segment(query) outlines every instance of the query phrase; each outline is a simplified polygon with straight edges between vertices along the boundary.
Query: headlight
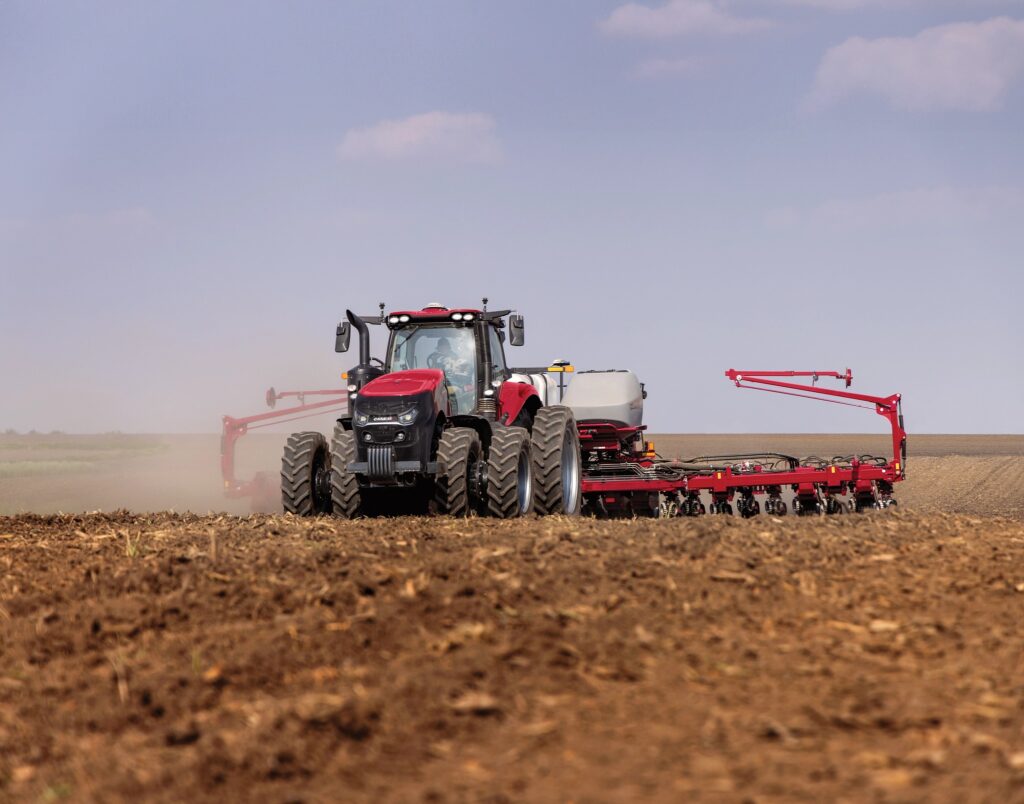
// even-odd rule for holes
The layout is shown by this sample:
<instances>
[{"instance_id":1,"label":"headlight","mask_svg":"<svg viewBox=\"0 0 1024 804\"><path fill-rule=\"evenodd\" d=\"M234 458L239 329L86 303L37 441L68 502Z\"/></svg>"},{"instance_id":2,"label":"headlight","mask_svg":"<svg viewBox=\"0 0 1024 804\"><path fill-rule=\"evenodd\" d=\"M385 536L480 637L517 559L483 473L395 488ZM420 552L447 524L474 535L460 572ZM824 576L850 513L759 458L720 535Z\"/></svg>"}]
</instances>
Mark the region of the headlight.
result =
<instances>
[{"instance_id":1,"label":"headlight","mask_svg":"<svg viewBox=\"0 0 1024 804\"><path fill-rule=\"evenodd\" d=\"M471 313L467 313L463 315L463 320L466 321L471 321L474 319L474 315Z\"/></svg>"},{"instance_id":2,"label":"headlight","mask_svg":"<svg viewBox=\"0 0 1024 804\"><path fill-rule=\"evenodd\" d=\"M358 413L356 416L356 421L360 424L364 424L368 422L369 418L368 414L362 413Z\"/></svg>"},{"instance_id":3,"label":"headlight","mask_svg":"<svg viewBox=\"0 0 1024 804\"><path fill-rule=\"evenodd\" d=\"M399 318L399 322L402 323L407 323L410 321L410 317L407 315L401 315Z\"/></svg>"},{"instance_id":4,"label":"headlight","mask_svg":"<svg viewBox=\"0 0 1024 804\"><path fill-rule=\"evenodd\" d=\"M414 422L417 417L418 410L414 408L400 414L398 418L400 423L407 424Z\"/></svg>"},{"instance_id":5,"label":"headlight","mask_svg":"<svg viewBox=\"0 0 1024 804\"><path fill-rule=\"evenodd\" d=\"M451 319L454 321L461 321L463 318L463 314L461 313L456 312L451 315Z\"/></svg>"}]
</instances>

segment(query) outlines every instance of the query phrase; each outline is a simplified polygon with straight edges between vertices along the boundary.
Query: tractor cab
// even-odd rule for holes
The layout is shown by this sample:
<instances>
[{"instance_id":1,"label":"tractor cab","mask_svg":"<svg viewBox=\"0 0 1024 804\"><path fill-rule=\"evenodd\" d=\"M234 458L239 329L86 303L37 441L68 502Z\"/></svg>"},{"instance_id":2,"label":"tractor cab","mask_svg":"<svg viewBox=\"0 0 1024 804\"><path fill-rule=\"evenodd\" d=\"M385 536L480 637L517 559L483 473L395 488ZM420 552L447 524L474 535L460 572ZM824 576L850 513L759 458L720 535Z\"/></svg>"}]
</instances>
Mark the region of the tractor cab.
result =
<instances>
[{"instance_id":1,"label":"tractor cab","mask_svg":"<svg viewBox=\"0 0 1024 804\"><path fill-rule=\"evenodd\" d=\"M397 311L375 316L357 316L348 311L348 321L338 325L336 351L347 351L352 326L359 332L360 363L348 372L350 398L354 403L363 388L383 375L428 371L439 372L448 395L447 416L482 416L492 418L496 415L504 384L512 379L522 383L522 378L514 378L506 362L504 348L506 341L515 347L523 344L523 318L509 310L451 309L439 304L432 304L420 310ZM386 325L389 331L386 360L370 359L367 324Z\"/></svg>"},{"instance_id":2,"label":"tractor cab","mask_svg":"<svg viewBox=\"0 0 1024 804\"><path fill-rule=\"evenodd\" d=\"M391 329L384 369L389 373L428 369L441 371L449 395L450 415L471 415L477 412L480 399L487 389L481 386L488 380L503 382L507 375L498 329L502 319L484 320L480 311L472 310L449 311L445 309L428 308L422 311L397 313L388 316L387 325Z\"/></svg>"},{"instance_id":3,"label":"tractor cab","mask_svg":"<svg viewBox=\"0 0 1024 804\"><path fill-rule=\"evenodd\" d=\"M480 375L476 342L472 328L465 326L451 326L443 324L410 324L393 333L390 340L385 368L389 372L412 370L420 368L439 369L444 373L446 387L449 391L452 414L472 413L477 408L477 382Z\"/></svg>"}]
</instances>

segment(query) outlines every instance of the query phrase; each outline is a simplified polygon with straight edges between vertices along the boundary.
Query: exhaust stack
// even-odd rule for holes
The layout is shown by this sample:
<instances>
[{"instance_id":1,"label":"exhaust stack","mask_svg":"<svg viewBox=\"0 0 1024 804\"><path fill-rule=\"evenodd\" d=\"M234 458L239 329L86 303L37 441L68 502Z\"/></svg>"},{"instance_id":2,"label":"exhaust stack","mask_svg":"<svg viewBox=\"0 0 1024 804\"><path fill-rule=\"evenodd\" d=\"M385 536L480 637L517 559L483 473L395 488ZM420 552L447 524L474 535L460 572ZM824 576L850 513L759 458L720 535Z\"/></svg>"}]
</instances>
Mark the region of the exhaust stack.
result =
<instances>
[{"instance_id":1,"label":"exhaust stack","mask_svg":"<svg viewBox=\"0 0 1024 804\"><path fill-rule=\"evenodd\" d=\"M365 322L351 311L347 309L345 315L354 328L355 327L359 334L359 366L369 366L370 362L370 350L369 331Z\"/></svg>"}]
</instances>

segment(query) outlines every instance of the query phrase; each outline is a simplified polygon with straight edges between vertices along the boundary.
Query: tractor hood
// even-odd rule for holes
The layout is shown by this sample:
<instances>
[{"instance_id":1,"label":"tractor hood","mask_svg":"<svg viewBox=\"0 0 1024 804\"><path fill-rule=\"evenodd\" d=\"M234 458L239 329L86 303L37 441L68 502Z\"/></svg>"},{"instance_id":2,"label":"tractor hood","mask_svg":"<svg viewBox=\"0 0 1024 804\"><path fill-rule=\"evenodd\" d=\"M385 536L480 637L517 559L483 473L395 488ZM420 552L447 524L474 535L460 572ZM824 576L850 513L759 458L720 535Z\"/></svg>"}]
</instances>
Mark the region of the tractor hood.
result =
<instances>
[{"instance_id":1,"label":"tractor hood","mask_svg":"<svg viewBox=\"0 0 1024 804\"><path fill-rule=\"evenodd\" d=\"M361 397L387 397L410 396L427 392L433 392L444 383L444 373L438 369L415 369L386 374L371 381L358 392Z\"/></svg>"}]
</instances>

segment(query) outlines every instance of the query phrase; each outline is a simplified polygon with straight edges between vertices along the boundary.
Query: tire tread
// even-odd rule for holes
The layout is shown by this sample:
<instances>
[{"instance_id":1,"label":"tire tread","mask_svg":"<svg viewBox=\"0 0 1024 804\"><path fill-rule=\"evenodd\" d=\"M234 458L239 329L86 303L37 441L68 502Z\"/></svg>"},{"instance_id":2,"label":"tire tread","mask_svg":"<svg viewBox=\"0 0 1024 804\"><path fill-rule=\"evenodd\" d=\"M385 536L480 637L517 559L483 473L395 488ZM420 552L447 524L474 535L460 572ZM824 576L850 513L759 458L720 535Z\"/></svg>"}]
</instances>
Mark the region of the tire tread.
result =
<instances>
[{"instance_id":1,"label":"tire tread","mask_svg":"<svg viewBox=\"0 0 1024 804\"><path fill-rule=\"evenodd\" d=\"M492 516L504 519L520 516L518 478L519 460L524 450L529 451L529 434L525 429L518 427L495 428L492 435L487 464L487 511Z\"/></svg>"},{"instance_id":2,"label":"tire tread","mask_svg":"<svg viewBox=\"0 0 1024 804\"><path fill-rule=\"evenodd\" d=\"M437 450L437 472L435 486L435 501L440 513L458 517L468 516L472 509L472 503L465 466L474 450L479 458L481 452L479 435L472 428L460 427L452 427L443 432ZM453 472L458 467L462 467Z\"/></svg>"},{"instance_id":3,"label":"tire tread","mask_svg":"<svg viewBox=\"0 0 1024 804\"><path fill-rule=\"evenodd\" d=\"M318 509L313 486L314 463L318 452L323 452L329 461L326 440L320 432L299 432L289 436L282 456L281 483L282 506L285 512L301 516L312 516L326 512Z\"/></svg>"},{"instance_id":4,"label":"tire tread","mask_svg":"<svg viewBox=\"0 0 1024 804\"><path fill-rule=\"evenodd\" d=\"M578 435L572 410L563 406L547 406L539 409L535 415L532 434L532 447L534 498L534 510L541 515L569 513L574 514L579 511L568 512L564 510L565 495L562 480L562 451L565 432L570 429L578 451Z\"/></svg>"},{"instance_id":5,"label":"tire tread","mask_svg":"<svg viewBox=\"0 0 1024 804\"><path fill-rule=\"evenodd\" d=\"M356 448L354 435L351 431L345 430L342 424L338 423L335 428L331 445L331 501L334 515L351 520L364 513L363 497L357 475L347 472L347 466L356 461Z\"/></svg>"}]
</instances>

